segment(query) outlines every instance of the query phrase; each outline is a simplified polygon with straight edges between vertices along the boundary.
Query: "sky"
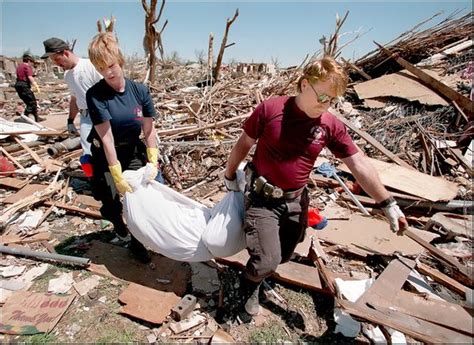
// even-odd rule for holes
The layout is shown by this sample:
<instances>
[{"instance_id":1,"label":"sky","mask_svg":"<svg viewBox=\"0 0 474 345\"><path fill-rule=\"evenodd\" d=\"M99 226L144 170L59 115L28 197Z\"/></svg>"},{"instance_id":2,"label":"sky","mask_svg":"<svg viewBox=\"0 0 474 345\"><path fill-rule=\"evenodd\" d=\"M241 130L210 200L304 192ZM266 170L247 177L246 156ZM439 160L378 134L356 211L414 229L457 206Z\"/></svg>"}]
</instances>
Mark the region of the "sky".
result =
<instances>
[{"instance_id":1,"label":"sky","mask_svg":"<svg viewBox=\"0 0 474 345\"><path fill-rule=\"evenodd\" d=\"M205 51L206 57L210 32L214 33L214 56L217 56L225 28L227 18L231 18L238 7L239 15L230 29L227 44L236 43L225 51L224 62L236 61L245 62L278 62L281 67L299 65L308 54L312 54L322 47L319 41L324 34L327 38L333 33L337 14L341 17L349 10L349 15L342 29L341 44L354 38L357 32L365 33L342 51L344 57L354 60L375 49L374 40L382 44L390 41L422 21L439 12L444 13L429 23L428 28L458 9L466 13L473 10L471 1L373 1L334 1L330 2L316 1L219 1L167 0L158 29L167 18L168 24L163 34L163 43L166 56L175 51L182 60L197 60L197 51ZM143 58L144 12L140 0L64 1L51 0L47 1L0 0L1 31L0 36L0 55L19 58L27 49L36 56L44 53L43 40L54 36L70 41L77 39L75 53L86 58L88 44L97 31L96 20L113 15L116 19L116 31L123 52L128 56L135 55Z\"/></svg>"}]
</instances>

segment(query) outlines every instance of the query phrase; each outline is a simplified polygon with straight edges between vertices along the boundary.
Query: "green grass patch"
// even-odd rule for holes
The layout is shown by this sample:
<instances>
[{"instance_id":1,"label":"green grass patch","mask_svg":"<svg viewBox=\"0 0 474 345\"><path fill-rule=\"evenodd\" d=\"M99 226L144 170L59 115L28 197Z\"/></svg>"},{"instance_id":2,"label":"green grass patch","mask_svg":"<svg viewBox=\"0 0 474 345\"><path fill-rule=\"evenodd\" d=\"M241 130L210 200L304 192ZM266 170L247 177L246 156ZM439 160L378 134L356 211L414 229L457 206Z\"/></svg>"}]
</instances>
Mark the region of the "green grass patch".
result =
<instances>
[{"instance_id":1,"label":"green grass patch","mask_svg":"<svg viewBox=\"0 0 474 345\"><path fill-rule=\"evenodd\" d=\"M27 337L24 338L24 342L27 344L43 344L54 343L58 341L57 336L54 335L49 333L40 333L42 334L37 334Z\"/></svg>"},{"instance_id":2,"label":"green grass patch","mask_svg":"<svg viewBox=\"0 0 474 345\"><path fill-rule=\"evenodd\" d=\"M135 333L131 331L127 330L122 330L112 329L104 333L98 340L97 338L96 344L122 343L131 343L136 342L135 337Z\"/></svg>"},{"instance_id":3,"label":"green grass patch","mask_svg":"<svg viewBox=\"0 0 474 345\"><path fill-rule=\"evenodd\" d=\"M248 341L251 343L266 343L273 344L279 342L291 340L285 331L280 325L275 322L271 322L250 333Z\"/></svg>"}]
</instances>

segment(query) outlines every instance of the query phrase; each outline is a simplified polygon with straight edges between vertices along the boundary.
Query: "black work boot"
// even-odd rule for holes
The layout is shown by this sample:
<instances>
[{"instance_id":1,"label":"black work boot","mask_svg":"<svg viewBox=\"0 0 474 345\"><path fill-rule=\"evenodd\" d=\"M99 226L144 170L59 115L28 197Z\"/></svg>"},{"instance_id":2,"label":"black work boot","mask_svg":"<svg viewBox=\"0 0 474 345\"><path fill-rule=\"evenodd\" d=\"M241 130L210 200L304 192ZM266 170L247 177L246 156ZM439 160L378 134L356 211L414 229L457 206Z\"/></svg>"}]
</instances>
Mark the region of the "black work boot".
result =
<instances>
[{"instance_id":1,"label":"black work boot","mask_svg":"<svg viewBox=\"0 0 474 345\"><path fill-rule=\"evenodd\" d=\"M129 248L131 253L133 257L142 263L147 264L151 262L151 258L149 255L147 250L142 243L140 243L132 234Z\"/></svg>"},{"instance_id":2,"label":"black work boot","mask_svg":"<svg viewBox=\"0 0 474 345\"><path fill-rule=\"evenodd\" d=\"M254 282L250 280L244 278L242 281L242 287L244 295L244 303L245 301L244 307L245 311L250 315L254 316L258 314L260 308L259 305L259 292L262 282Z\"/></svg>"}]
</instances>

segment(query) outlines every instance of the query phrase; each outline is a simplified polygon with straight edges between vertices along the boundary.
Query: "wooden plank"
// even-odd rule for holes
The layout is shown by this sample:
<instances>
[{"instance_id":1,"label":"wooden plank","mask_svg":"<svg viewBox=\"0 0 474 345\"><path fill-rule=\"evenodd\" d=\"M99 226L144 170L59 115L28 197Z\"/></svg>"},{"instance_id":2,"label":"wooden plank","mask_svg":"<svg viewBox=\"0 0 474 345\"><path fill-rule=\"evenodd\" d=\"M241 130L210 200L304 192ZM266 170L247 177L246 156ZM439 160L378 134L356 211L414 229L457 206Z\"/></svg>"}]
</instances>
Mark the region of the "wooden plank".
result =
<instances>
[{"instance_id":1,"label":"wooden plank","mask_svg":"<svg viewBox=\"0 0 474 345\"><path fill-rule=\"evenodd\" d=\"M85 215L93 218L100 219L102 218L100 212L96 211L83 209L79 207L57 202L55 203L48 201L44 203L44 204L48 206L52 206L54 204L56 207L64 209L73 213L77 213Z\"/></svg>"},{"instance_id":2,"label":"wooden plank","mask_svg":"<svg viewBox=\"0 0 474 345\"><path fill-rule=\"evenodd\" d=\"M390 163L385 162L370 158L367 158L378 173L383 184L388 187L409 194L431 201L445 201L454 199L458 192L458 188L457 184L446 180L440 177L431 176L423 173ZM337 169L350 173L350 171L345 164L340 164Z\"/></svg>"},{"instance_id":3,"label":"wooden plank","mask_svg":"<svg viewBox=\"0 0 474 345\"><path fill-rule=\"evenodd\" d=\"M465 298L466 296L466 292L468 288L455 280L439 271L432 268L422 263L418 262L417 265L417 270L422 273L431 277L435 281L452 290L456 292Z\"/></svg>"},{"instance_id":4,"label":"wooden plank","mask_svg":"<svg viewBox=\"0 0 474 345\"><path fill-rule=\"evenodd\" d=\"M445 97L457 103L466 113L469 119L473 119L473 107L474 103L468 98L462 95L458 92L454 90L437 80L413 65L399 56L393 53L381 45L374 41L375 44L388 56L392 58L399 64L406 69L415 75L422 81L431 88Z\"/></svg>"},{"instance_id":5,"label":"wooden plank","mask_svg":"<svg viewBox=\"0 0 474 345\"><path fill-rule=\"evenodd\" d=\"M180 299L175 293L161 291L137 284L131 283L119 296L119 301L125 304L119 311L119 313L129 315L135 318L156 324L161 324L170 313L172 308L179 303Z\"/></svg>"},{"instance_id":6,"label":"wooden plank","mask_svg":"<svg viewBox=\"0 0 474 345\"><path fill-rule=\"evenodd\" d=\"M9 177L3 177L5 178L0 178L0 185L16 189L20 189L24 187L25 185L29 183L29 180L23 180L15 178Z\"/></svg>"},{"instance_id":7,"label":"wooden plank","mask_svg":"<svg viewBox=\"0 0 474 345\"><path fill-rule=\"evenodd\" d=\"M75 204L82 204L88 207L94 208L95 209L99 209L102 205L102 203L100 201L96 200L91 196L82 194L77 194L77 195L74 201Z\"/></svg>"},{"instance_id":8,"label":"wooden plank","mask_svg":"<svg viewBox=\"0 0 474 345\"><path fill-rule=\"evenodd\" d=\"M365 79L370 80L372 79L370 75L369 75L361 69L349 61L341 57L341 60L346 64L352 69L358 73L365 78Z\"/></svg>"},{"instance_id":9,"label":"wooden plank","mask_svg":"<svg viewBox=\"0 0 474 345\"><path fill-rule=\"evenodd\" d=\"M49 232L44 231L32 235L30 236L21 236L14 234L9 234L5 236L1 235L1 241L4 245L8 244L21 243L21 244L45 241L49 240L51 233Z\"/></svg>"},{"instance_id":10,"label":"wooden plank","mask_svg":"<svg viewBox=\"0 0 474 345\"><path fill-rule=\"evenodd\" d=\"M16 137L14 137L14 139L18 144L22 146L24 150L26 150L37 163L41 165L44 165L44 161L39 155L26 145L19 139Z\"/></svg>"},{"instance_id":11,"label":"wooden plank","mask_svg":"<svg viewBox=\"0 0 474 345\"><path fill-rule=\"evenodd\" d=\"M320 246L317 238L312 238L311 245L309 251L309 256L310 258L318 269L321 276L324 282L326 287L330 290L331 294L335 296L337 295L337 291L335 286L334 279L332 272L327 269L321 257L326 255Z\"/></svg>"},{"instance_id":12,"label":"wooden plank","mask_svg":"<svg viewBox=\"0 0 474 345\"><path fill-rule=\"evenodd\" d=\"M473 335L473 321L469 312L459 305L440 300L431 299L401 290L397 295L388 300L379 300L373 303L377 306L388 308L425 320L467 335Z\"/></svg>"},{"instance_id":13,"label":"wooden plank","mask_svg":"<svg viewBox=\"0 0 474 345\"><path fill-rule=\"evenodd\" d=\"M405 230L404 234L425 248L434 256L443 262L448 264L454 267L461 273L470 281L472 287L472 271L467 267L461 264L455 259L449 256L439 249L425 241L411 230Z\"/></svg>"},{"instance_id":14,"label":"wooden plank","mask_svg":"<svg viewBox=\"0 0 474 345\"><path fill-rule=\"evenodd\" d=\"M51 131L47 130L43 131L33 131L29 130L28 131L24 131L4 132L0 132L1 135L20 136L20 135L29 134L34 134L39 136L52 137L59 136L63 134L67 131Z\"/></svg>"},{"instance_id":15,"label":"wooden plank","mask_svg":"<svg viewBox=\"0 0 474 345\"><path fill-rule=\"evenodd\" d=\"M25 169L19 162L4 149L1 147L0 146L0 150L3 154L4 155L19 168L21 169Z\"/></svg>"},{"instance_id":16,"label":"wooden plank","mask_svg":"<svg viewBox=\"0 0 474 345\"><path fill-rule=\"evenodd\" d=\"M279 265L275 273L270 277L273 279L294 285L314 291L328 293L328 290L323 288L320 280L319 273L317 268L293 262L292 261ZM236 267L244 268L248 260L249 256L246 250L244 250L230 257L224 258L216 258L217 261L228 265L238 266Z\"/></svg>"},{"instance_id":17,"label":"wooden plank","mask_svg":"<svg viewBox=\"0 0 474 345\"><path fill-rule=\"evenodd\" d=\"M371 287L357 300L357 304L364 304L370 301L381 299L390 301L397 295L407 279L410 273L415 266L416 262L406 259L393 259L379 276Z\"/></svg>"},{"instance_id":18,"label":"wooden plank","mask_svg":"<svg viewBox=\"0 0 474 345\"><path fill-rule=\"evenodd\" d=\"M352 123L345 118L334 110L330 109L331 112L349 128L360 136L364 139L375 148L397 164L408 169L415 169L407 163L399 158L393 153L387 149L368 133L355 127Z\"/></svg>"},{"instance_id":19,"label":"wooden plank","mask_svg":"<svg viewBox=\"0 0 474 345\"><path fill-rule=\"evenodd\" d=\"M13 204L25 198L30 196L36 192L45 190L48 186L47 185L37 184L29 184L24 187L20 190L13 194L5 198L3 202L9 204Z\"/></svg>"},{"instance_id":20,"label":"wooden plank","mask_svg":"<svg viewBox=\"0 0 474 345\"><path fill-rule=\"evenodd\" d=\"M398 312L394 312L387 308L377 307L377 309L372 309L366 306L350 302L345 300L337 299L335 304L340 306L350 314L372 322L376 324L392 328L410 336L415 339L428 343L442 343L446 344L459 343L471 344L472 338L444 327L413 317L409 315Z\"/></svg>"},{"instance_id":21,"label":"wooden plank","mask_svg":"<svg viewBox=\"0 0 474 345\"><path fill-rule=\"evenodd\" d=\"M399 236L391 231L388 223L382 220L357 214L353 214L349 220L333 220L329 222L326 228L322 231L317 232L318 238L332 244L339 244L348 247L363 249L366 254L378 253L390 256L396 252L400 252L408 256L418 255L424 252L423 247L405 236ZM308 228L308 233L312 232Z\"/></svg>"}]
</instances>

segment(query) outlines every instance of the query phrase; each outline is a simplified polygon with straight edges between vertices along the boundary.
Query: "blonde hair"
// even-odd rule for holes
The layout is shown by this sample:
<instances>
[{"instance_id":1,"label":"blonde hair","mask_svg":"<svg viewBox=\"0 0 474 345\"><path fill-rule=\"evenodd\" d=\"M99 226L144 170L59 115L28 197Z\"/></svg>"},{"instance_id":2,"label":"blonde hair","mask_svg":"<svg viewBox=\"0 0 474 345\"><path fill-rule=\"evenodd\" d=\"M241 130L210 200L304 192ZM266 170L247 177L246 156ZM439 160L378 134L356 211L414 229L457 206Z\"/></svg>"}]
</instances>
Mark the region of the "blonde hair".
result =
<instances>
[{"instance_id":1,"label":"blonde hair","mask_svg":"<svg viewBox=\"0 0 474 345\"><path fill-rule=\"evenodd\" d=\"M297 84L297 88L300 93L301 91L301 84L304 79L308 80L312 84L318 81L323 81L331 80L333 86L335 91L338 96L342 95L345 91L348 83L348 78L342 67L330 56L326 56L319 60L315 60L306 65L303 70L303 75L299 79Z\"/></svg>"},{"instance_id":2,"label":"blonde hair","mask_svg":"<svg viewBox=\"0 0 474 345\"><path fill-rule=\"evenodd\" d=\"M119 65L123 67L125 60L123 55L119 47L118 42L114 34L110 32L106 32L104 33L100 33L95 36L90 43L88 50L89 58L92 63L97 69L101 69L107 67L110 62L116 60Z\"/></svg>"}]
</instances>

